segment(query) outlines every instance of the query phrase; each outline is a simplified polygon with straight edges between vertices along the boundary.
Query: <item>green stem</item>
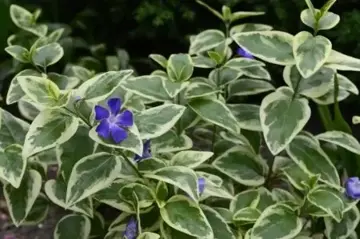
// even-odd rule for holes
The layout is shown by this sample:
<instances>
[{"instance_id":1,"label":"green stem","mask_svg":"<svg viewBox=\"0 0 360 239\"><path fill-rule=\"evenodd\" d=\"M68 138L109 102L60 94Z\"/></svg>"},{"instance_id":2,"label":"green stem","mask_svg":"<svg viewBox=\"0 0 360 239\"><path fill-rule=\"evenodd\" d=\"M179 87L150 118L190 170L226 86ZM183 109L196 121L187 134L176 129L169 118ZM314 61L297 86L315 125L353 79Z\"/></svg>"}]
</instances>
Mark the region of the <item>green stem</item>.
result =
<instances>
[{"instance_id":1,"label":"green stem","mask_svg":"<svg viewBox=\"0 0 360 239\"><path fill-rule=\"evenodd\" d=\"M73 111L66 107L62 108L64 109L72 115L76 117L81 119L89 128L92 128L92 125L83 117L76 112Z\"/></svg>"},{"instance_id":2,"label":"green stem","mask_svg":"<svg viewBox=\"0 0 360 239\"><path fill-rule=\"evenodd\" d=\"M137 168L130 160L122 151L116 151L120 153L120 154L126 161L131 167L134 170L138 177L142 178L143 180L144 178L143 176Z\"/></svg>"},{"instance_id":3,"label":"green stem","mask_svg":"<svg viewBox=\"0 0 360 239\"><path fill-rule=\"evenodd\" d=\"M327 106L325 105L319 105L317 106L318 112L320 117L325 130L327 131L331 131L333 128L332 124L332 120L330 112Z\"/></svg>"},{"instance_id":4,"label":"green stem","mask_svg":"<svg viewBox=\"0 0 360 239\"><path fill-rule=\"evenodd\" d=\"M181 135L182 123L181 118L180 118L177 123L176 126L176 133L177 135ZM180 93L178 93L175 98L175 103L179 105L181 105L181 102Z\"/></svg>"}]
</instances>

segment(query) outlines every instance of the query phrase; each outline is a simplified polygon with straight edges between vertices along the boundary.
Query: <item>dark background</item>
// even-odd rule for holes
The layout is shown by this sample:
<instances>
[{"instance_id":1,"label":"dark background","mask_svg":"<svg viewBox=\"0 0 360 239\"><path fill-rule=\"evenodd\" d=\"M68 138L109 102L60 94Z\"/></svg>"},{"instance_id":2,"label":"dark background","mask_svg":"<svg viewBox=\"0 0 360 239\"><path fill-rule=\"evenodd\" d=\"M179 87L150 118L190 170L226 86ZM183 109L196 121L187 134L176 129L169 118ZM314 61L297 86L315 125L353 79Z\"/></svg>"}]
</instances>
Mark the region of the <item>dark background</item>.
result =
<instances>
[{"instance_id":1,"label":"dark background","mask_svg":"<svg viewBox=\"0 0 360 239\"><path fill-rule=\"evenodd\" d=\"M187 52L189 44L188 36L210 28L223 28L222 22L193 0L0 0L0 44L2 48L6 47L6 38L19 30L11 22L8 11L9 4L16 3L32 11L38 8L42 8L42 14L38 22L53 23L60 23L68 25L72 31L71 36L78 40L71 43L86 46L77 48L61 61L63 65L56 70L61 71L66 62L76 62L80 56L91 55L91 47L100 44L104 44L103 55L115 54L116 47L126 49L130 56L130 61L139 74L149 74L155 67L147 56L151 53L158 53L167 57L172 53ZM203 0L208 4L221 11L221 6L225 4L231 7L233 11L265 11L266 15L243 19L235 24L250 22L272 25L274 29L288 32L294 34L302 30L310 30L300 22L300 11L307 7L304 0ZM360 0L338 0L331 10L341 16L341 21L335 28L329 31L319 32L330 39L333 43L333 48L348 55L360 58ZM4 51L0 51L0 80L1 94L4 98L13 74L8 72L13 68L13 61ZM341 103L341 108L346 119L351 125L351 117L356 114L360 114L358 96L353 95ZM282 68L274 65L267 65L277 87L284 84L281 76ZM322 131L319 121L314 108L312 121L310 125L311 131ZM360 73L352 72L345 72L347 76L360 88L358 79ZM320 8L326 0L313 0L315 7ZM5 106L2 102L1 106L13 112L14 106ZM262 100L260 95L255 101Z\"/></svg>"}]
</instances>

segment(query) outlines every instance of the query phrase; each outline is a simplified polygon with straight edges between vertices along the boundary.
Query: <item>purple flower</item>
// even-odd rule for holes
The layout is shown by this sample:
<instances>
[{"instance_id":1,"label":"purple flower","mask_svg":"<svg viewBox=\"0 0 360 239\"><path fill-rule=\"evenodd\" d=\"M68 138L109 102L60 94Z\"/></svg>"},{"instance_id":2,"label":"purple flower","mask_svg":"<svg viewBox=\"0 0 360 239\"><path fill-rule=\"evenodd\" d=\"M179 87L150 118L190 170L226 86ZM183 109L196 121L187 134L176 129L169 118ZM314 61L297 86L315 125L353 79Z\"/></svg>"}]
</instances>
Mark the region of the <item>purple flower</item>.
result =
<instances>
[{"instance_id":1,"label":"purple flower","mask_svg":"<svg viewBox=\"0 0 360 239\"><path fill-rule=\"evenodd\" d=\"M95 120L101 120L99 125L97 126L96 131L100 137L107 139L111 137L115 143L119 143L126 139L129 136L125 128L133 126L133 115L131 111L127 110L120 112L121 106L121 98L110 98L107 102L110 112L105 108L99 105L95 106Z\"/></svg>"},{"instance_id":2,"label":"purple flower","mask_svg":"<svg viewBox=\"0 0 360 239\"><path fill-rule=\"evenodd\" d=\"M138 229L137 220L136 221L135 217L131 217L128 222L126 226L126 228L123 235L124 236L128 239L136 239L138 233Z\"/></svg>"},{"instance_id":3,"label":"purple flower","mask_svg":"<svg viewBox=\"0 0 360 239\"><path fill-rule=\"evenodd\" d=\"M346 193L346 195L349 197L353 199L360 199L360 181L358 177L351 177L350 179L349 177L345 183Z\"/></svg>"},{"instance_id":4,"label":"purple flower","mask_svg":"<svg viewBox=\"0 0 360 239\"><path fill-rule=\"evenodd\" d=\"M254 59L253 55L251 53L244 49L240 47L237 49L237 54L243 57L250 59Z\"/></svg>"},{"instance_id":5,"label":"purple flower","mask_svg":"<svg viewBox=\"0 0 360 239\"><path fill-rule=\"evenodd\" d=\"M205 188L205 178L201 177L199 178L198 179L198 188L199 194L202 194Z\"/></svg>"},{"instance_id":6,"label":"purple flower","mask_svg":"<svg viewBox=\"0 0 360 239\"><path fill-rule=\"evenodd\" d=\"M152 157L151 150L150 140L149 140L145 141L145 142L143 146L143 152L141 156L139 155L135 155L134 160L135 162L139 162L144 159L147 159Z\"/></svg>"}]
</instances>

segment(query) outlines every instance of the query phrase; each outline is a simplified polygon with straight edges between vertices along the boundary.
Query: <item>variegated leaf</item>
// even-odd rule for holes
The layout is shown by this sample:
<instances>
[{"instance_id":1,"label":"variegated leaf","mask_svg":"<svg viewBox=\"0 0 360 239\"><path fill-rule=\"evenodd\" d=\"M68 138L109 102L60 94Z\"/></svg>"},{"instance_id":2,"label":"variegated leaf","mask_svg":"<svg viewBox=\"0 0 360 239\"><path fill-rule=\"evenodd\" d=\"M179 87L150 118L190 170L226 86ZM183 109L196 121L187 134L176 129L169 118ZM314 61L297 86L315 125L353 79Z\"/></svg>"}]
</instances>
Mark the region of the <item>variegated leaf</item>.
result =
<instances>
[{"instance_id":1,"label":"variegated leaf","mask_svg":"<svg viewBox=\"0 0 360 239\"><path fill-rule=\"evenodd\" d=\"M163 85L162 81L166 80L165 78L160 76L154 75L148 75L150 76L145 76L133 77L129 78L121 83L121 87L135 94L140 96L154 101L158 101L162 102L166 101L170 101L171 99L163 86Z\"/></svg>"},{"instance_id":2,"label":"variegated leaf","mask_svg":"<svg viewBox=\"0 0 360 239\"><path fill-rule=\"evenodd\" d=\"M286 88L279 88L277 91L266 96L263 100L260 107L260 119L266 144L273 155L276 155L284 149L303 128L310 118L311 112L308 101L303 98L298 98L292 99L292 93Z\"/></svg>"},{"instance_id":3,"label":"variegated leaf","mask_svg":"<svg viewBox=\"0 0 360 239\"><path fill-rule=\"evenodd\" d=\"M22 158L22 149L21 145L14 144L2 149L0 149L0 178L6 181L16 188L19 188L21 182L24 175L27 163L26 159Z\"/></svg>"},{"instance_id":4,"label":"variegated leaf","mask_svg":"<svg viewBox=\"0 0 360 239\"><path fill-rule=\"evenodd\" d=\"M186 151L182 151L174 155L171 159L170 163L174 166L183 166L191 168L195 168L213 156L213 152L199 151L190 150Z\"/></svg>"},{"instance_id":5,"label":"variegated leaf","mask_svg":"<svg viewBox=\"0 0 360 239\"><path fill-rule=\"evenodd\" d=\"M225 41L225 37L224 33L218 30L209 29L211 30L206 30L200 33L194 37L190 44L189 54L191 55L198 54L202 53L217 47Z\"/></svg>"},{"instance_id":6,"label":"variegated leaf","mask_svg":"<svg viewBox=\"0 0 360 239\"><path fill-rule=\"evenodd\" d=\"M75 164L70 176L67 189L66 196L66 205L71 206L89 196L94 194L99 191L105 187L109 186L115 179L118 175L121 169L121 162L119 157L106 153L98 153L91 155L87 156L81 159Z\"/></svg>"},{"instance_id":7,"label":"variegated leaf","mask_svg":"<svg viewBox=\"0 0 360 239\"><path fill-rule=\"evenodd\" d=\"M26 135L25 142L23 148L23 157L27 158L35 154L46 150L54 147L58 144L62 144L71 138L75 134L79 124L78 119L75 118L66 114L61 110L45 110L40 113L35 119L32 123Z\"/></svg>"},{"instance_id":8,"label":"variegated leaf","mask_svg":"<svg viewBox=\"0 0 360 239\"><path fill-rule=\"evenodd\" d=\"M159 137L152 140L151 145L152 143L152 150L157 153L166 153L175 152L192 148L193 147L193 143L190 137L183 133L181 135L177 135L177 133L173 130L171 130Z\"/></svg>"},{"instance_id":9,"label":"variegated leaf","mask_svg":"<svg viewBox=\"0 0 360 239\"><path fill-rule=\"evenodd\" d=\"M237 120L238 124L241 129L244 129L254 131L262 131L260 120L260 106L256 105L248 104L228 104L227 106L230 110Z\"/></svg>"},{"instance_id":10,"label":"variegated leaf","mask_svg":"<svg viewBox=\"0 0 360 239\"><path fill-rule=\"evenodd\" d=\"M49 202L47 198L44 194L40 193L32 207L31 211L30 211L22 225L27 226L33 226L38 225L44 221L48 215L49 209L50 207Z\"/></svg>"},{"instance_id":11,"label":"variegated leaf","mask_svg":"<svg viewBox=\"0 0 360 239\"><path fill-rule=\"evenodd\" d=\"M263 239L267 238L288 239L295 237L302 229L303 225L303 222L289 206L281 204L276 204L265 209L252 228L250 238L253 239ZM282 225L281 228L274 226L274 222L276 222L276 225Z\"/></svg>"},{"instance_id":12,"label":"variegated leaf","mask_svg":"<svg viewBox=\"0 0 360 239\"><path fill-rule=\"evenodd\" d=\"M202 211L196 203L190 199L184 196L176 195L169 199L166 203L160 210L161 215L163 220L171 227L179 231L191 236L203 238L214 238L214 235L211 226ZM178 213L181 212L181 215Z\"/></svg>"},{"instance_id":13,"label":"variegated leaf","mask_svg":"<svg viewBox=\"0 0 360 239\"><path fill-rule=\"evenodd\" d=\"M314 140L304 136L300 135L295 137L289 145L286 150L288 154L295 163L305 172L311 176L320 175L319 180L332 186L339 187L340 183L339 176L335 167L328 156L326 154ZM318 162L315 165L314 162Z\"/></svg>"},{"instance_id":14,"label":"variegated leaf","mask_svg":"<svg viewBox=\"0 0 360 239\"><path fill-rule=\"evenodd\" d=\"M327 58L325 66L331 68L341 71L360 71L360 59L349 56L334 50L332 50L328 58Z\"/></svg>"},{"instance_id":15,"label":"variegated leaf","mask_svg":"<svg viewBox=\"0 0 360 239\"><path fill-rule=\"evenodd\" d=\"M175 82L168 80L163 80L162 83L164 88L170 97L173 98L175 97L183 90L189 85L189 82Z\"/></svg>"},{"instance_id":16,"label":"variegated leaf","mask_svg":"<svg viewBox=\"0 0 360 239\"><path fill-rule=\"evenodd\" d=\"M91 227L91 221L87 217L83 215L73 214L69 214L60 219L57 224L54 231L53 236L54 239L68 239L72 238L83 239L88 239L90 235Z\"/></svg>"},{"instance_id":17,"label":"variegated leaf","mask_svg":"<svg viewBox=\"0 0 360 239\"><path fill-rule=\"evenodd\" d=\"M273 27L269 25L262 24L246 23L244 24L236 25L231 28L230 30L230 34L231 36L238 33L245 32L262 31L269 31L273 29Z\"/></svg>"},{"instance_id":18,"label":"variegated leaf","mask_svg":"<svg viewBox=\"0 0 360 239\"><path fill-rule=\"evenodd\" d=\"M150 54L149 57L157 63L164 68L168 67L167 66L167 59L163 56L159 54Z\"/></svg>"},{"instance_id":19,"label":"variegated leaf","mask_svg":"<svg viewBox=\"0 0 360 239\"><path fill-rule=\"evenodd\" d=\"M139 207L139 209L146 208L150 207L155 201L154 196L153 198L154 192L154 191L148 187L142 184L138 183L129 183L120 188L119 192L118 190L118 194L123 200L131 205L133 204L134 198L133 194L136 194L137 200L137 207Z\"/></svg>"},{"instance_id":20,"label":"variegated leaf","mask_svg":"<svg viewBox=\"0 0 360 239\"><path fill-rule=\"evenodd\" d=\"M194 68L192 60L189 54L183 54L179 53L181 54L174 54L170 55L170 56L167 63L167 72L169 79L173 81L174 82L183 82L189 80L193 73Z\"/></svg>"},{"instance_id":21,"label":"variegated leaf","mask_svg":"<svg viewBox=\"0 0 360 239\"><path fill-rule=\"evenodd\" d=\"M14 116L10 113L0 108L0 124L1 122L0 129L0 148L5 148L9 146L14 144L23 145L25 141L25 136L29 129L29 124L26 122Z\"/></svg>"},{"instance_id":22,"label":"variegated leaf","mask_svg":"<svg viewBox=\"0 0 360 239\"><path fill-rule=\"evenodd\" d=\"M334 28L340 21L340 16L337 14L330 12L326 12L317 22L316 20L310 9L306 9L301 12L301 13L300 17L302 22L306 25L316 30L316 31L321 30L328 30ZM319 9L315 9L315 14L319 14L320 10Z\"/></svg>"},{"instance_id":23,"label":"variegated leaf","mask_svg":"<svg viewBox=\"0 0 360 239\"><path fill-rule=\"evenodd\" d=\"M325 230L325 234L327 238L332 239L345 239L350 238L351 233L353 233L358 225L360 220L360 216L359 209L356 207L352 207L349 211L345 212L341 221L337 222L329 217L325 217L324 219L326 228Z\"/></svg>"},{"instance_id":24,"label":"variegated leaf","mask_svg":"<svg viewBox=\"0 0 360 239\"><path fill-rule=\"evenodd\" d=\"M199 98L207 96L213 95L219 91L209 84L200 82L193 82L195 83L191 83L187 88L185 92L185 96L183 96L187 99Z\"/></svg>"},{"instance_id":25,"label":"variegated leaf","mask_svg":"<svg viewBox=\"0 0 360 239\"><path fill-rule=\"evenodd\" d=\"M20 61L22 63L28 63L30 62L29 55L29 51L25 48L21 46L17 45L12 45L5 48L5 51L15 59L18 61Z\"/></svg>"},{"instance_id":26,"label":"variegated leaf","mask_svg":"<svg viewBox=\"0 0 360 239\"><path fill-rule=\"evenodd\" d=\"M275 88L272 84L267 81L261 80L252 79L244 78L245 79L241 79L234 82L229 85L229 95L232 96L244 96L260 94L266 92L275 90Z\"/></svg>"},{"instance_id":27,"label":"variegated leaf","mask_svg":"<svg viewBox=\"0 0 360 239\"><path fill-rule=\"evenodd\" d=\"M204 120L210 123L215 124L223 128L235 133L239 133L240 129L235 118L229 109L221 101L213 99L196 99L189 102L189 105L193 111L194 111Z\"/></svg>"},{"instance_id":28,"label":"variegated leaf","mask_svg":"<svg viewBox=\"0 0 360 239\"><path fill-rule=\"evenodd\" d=\"M327 132L317 135L316 138L321 141L329 142L346 149L356 154L360 154L360 144L355 137L351 135L341 131L327 131Z\"/></svg>"},{"instance_id":29,"label":"variegated leaf","mask_svg":"<svg viewBox=\"0 0 360 239\"><path fill-rule=\"evenodd\" d=\"M261 59L270 63L282 65L291 65L295 63L292 47L294 37L286 32L274 31L254 31L250 32L238 33L231 36L237 44L248 51L253 55Z\"/></svg>"},{"instance_id":30,"label":"variegated leaf","mask_svg":"<svg viewBox=\"0 0 360 239\"><path fill-rule=\"evenodd\" d=\"M68 209L73 211L76 212L84 214L90 217L93 217L93 207L92 200L90 197L83 200L73 205L74 206L67 207L65 200L66 198L66 191L67 187L64 181L60 178L56 179L51 179L46 182L44 186L44 190L48 198L55 204L65 209Z\"/></svg>"},{"instance_id":31,"label":"variegated leaf","mask_svg":"<svg viewBox=\"0 0 360 239\"><path fill-rule=\"evenodd\" d=\"M260 199L260 195L258 191L254 189L250 189L242 192L241 192L234 197L230 204L230 211L234 214L238 211L245 208L250 207L256 208L258 204Z\"/></svg>"},{"instance_id":32,"label":"variegated leaf","mask_svg":"<svg viewBox=\"0 0 360 239\"><path fill-rule=\"evenodd\" d=\"M311 76L307 78L303 78L295 65L290 66L285 66L283 73L283 77L286 84L294 90L297 94L301 94L310 98L317 98L322 96L326 94L333 86L333 80L335 72L333 69L324 67L321 68Z\"/></svg>"},{"instance_id":33,"label":"variegated leaf","mask_svg":"<svg viewBox=\"0 0 360 239\"><path fill-rule=\"evenodd\" d=\"M199 196L198 193L198 182L197 177L194 171L193 170L183 166L169 166L167 167L161 168L152 172L152 173L145 174L145 177L154 179L168 183L173 185L179 188L185 192L192 198L196 200L197 200Z\"/></svg>"},{"instance_id":34,"label":"variegated leaf","mask_svg":"<svg viewBox=\"0 0 360 239\"><path fill-rule=\"evenodd\" d=\"M40 174L37 171L29 169L24 176L23 180L18 188L13 188L11 184L8 184L3 187L3 193L6 200L8 210L10 215L13 222L17 227L22 224L30 212L40 192L41 188L42 179Z\"/></svg>"},{"instance_id":35,"label":"variegated leaf","mask_svg":"<svg viewBox=\"0 0 360 239\"><path fill-rule=\"evenodd\" d=\"M224 64L224 67L227 67L233 69L237 71L242 69L243 68L253 67L260 66L265 66L265 64L263 62L248 58L238 57L239 58L234 58L228 61Z\"/></svg>"},{"instance_id":36,"label":"variegated leaf","mask_svg":"<svg viewBox=\"0 0 360 239\"><path fill-rule=\"evenodd\" d=\"M86 81L81 85L79 87L76 92L76 95L89 101L93 102L97 102L105 99L113 93L116 89L116 88L122 84L132 75L133 71L131 70L124 70L120 71L110 71L105 73L99 74Z\"/></svg>"},{"instance_id":37,"label":"variegated leaf","mask_svg":"<svg viewBox=\"0 0 360 239\"><path fill-rule=\"evenodd\" d=\"M50 80L46 78L34 76L17 76L17 80L22 89L31 100L36 103L42 106L49 108L59 108L65 105L69 102L71 96L70 92L60 92L60 90L56 84Z\"/></svg>"},{"instance_id":38,"label":"variegated leaf","mask_svg":"<svg viewBox=\"0 0 360 239\"><path fill-rule=\"evenodd\" d=\"M298 33L294 38L293 47L293 51L297 67L301 75L305 78L309 78L323 66L330 54L332 48L332 44L330 40L322 36L314 36L308 32L304 31Z\"/></svg>"},{"instance_id":39,"label":"variegated leaf","mask_svg":"<svg viewBox=\"0 0 360 239\"><path fill-rule=\"evenodd\" d=\"M134 119L135 119L135 123L139 128L140 135L141 139L150 139L158 137L164 134L170 130L176 123L180 118L186 109L187 108L181 105L171 104L165 104L160 106L154 107L144 111L135 114Z\"/></svg>"},{"instance_id":40,"label":"variegated leaf","mask_svg":"<svg viewBox=\"0 0 360 239\"><path fill-rule=\"evenodd\" d=\"M56 63L63 57L64 53L64 51L62 47L59 43L51 43L46 45L45 45L38 48L31 52L31 60L34 64L42 67L45 69L47 67Z\"/></svg>"},{"instance_id":41,"label":"variegated leaf","mask_svg":"<svg viewBox=\"0 0 360 239\"><path fill-rule=\"evenodd\" d=\"M34 18L33 14L24 8L20 6L13 4L10 7L10 16L13 23L19 28L34 34L39 37L45 36L47 33L48 29L47 25L43 24L34 24Z\"/></svg>"},{"instance_id":42,"label":"variegated leaf","mask_svg":"<svg viewBox=\"0 0 360 239\"><path fill-rule=\"evenodd\" d=\"M271 80L271 77L269 73L264 67L260 66L253 66L251 67L241 68L237 70L240 72L244 75L248 77L254 78L257 79Z\"/></svg>"},{"instance_id":43,"label":"variegated leaf","mask_svg":"<svg viewBox=\"0 0 360 239\"><path fill-rule=\"evenodd\" d=\"M213 161L213 166L223 173L230 177L237 182L244 185L249 186L257 186L261 185L265 182L264 171L264 166L259 157L254 153L244 146L235 146L224 153L217 158Z\"/></svg>"}]
</instances>

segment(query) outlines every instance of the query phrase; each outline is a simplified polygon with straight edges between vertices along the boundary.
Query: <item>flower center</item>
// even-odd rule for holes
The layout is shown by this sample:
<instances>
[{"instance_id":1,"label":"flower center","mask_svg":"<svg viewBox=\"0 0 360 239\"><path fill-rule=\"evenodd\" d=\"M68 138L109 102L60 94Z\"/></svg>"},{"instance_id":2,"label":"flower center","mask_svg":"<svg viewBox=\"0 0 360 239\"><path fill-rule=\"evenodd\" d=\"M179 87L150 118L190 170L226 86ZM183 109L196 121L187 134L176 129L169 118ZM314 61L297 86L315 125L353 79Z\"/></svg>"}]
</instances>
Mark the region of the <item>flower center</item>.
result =
<instances>
[{"instance_id":1,"label":"flower center","mask_svg":"<svg viewBox=\"0 0 360 239\"><path fill-rule=\"evenodd\" d=\"M117 118L116 120L116 115L112 115L108 118L108 122L111 124L116 124Z\"/></svg>"}]
</instances>

